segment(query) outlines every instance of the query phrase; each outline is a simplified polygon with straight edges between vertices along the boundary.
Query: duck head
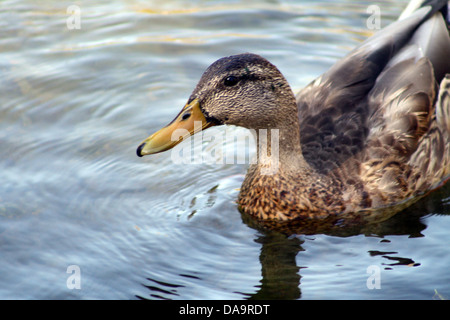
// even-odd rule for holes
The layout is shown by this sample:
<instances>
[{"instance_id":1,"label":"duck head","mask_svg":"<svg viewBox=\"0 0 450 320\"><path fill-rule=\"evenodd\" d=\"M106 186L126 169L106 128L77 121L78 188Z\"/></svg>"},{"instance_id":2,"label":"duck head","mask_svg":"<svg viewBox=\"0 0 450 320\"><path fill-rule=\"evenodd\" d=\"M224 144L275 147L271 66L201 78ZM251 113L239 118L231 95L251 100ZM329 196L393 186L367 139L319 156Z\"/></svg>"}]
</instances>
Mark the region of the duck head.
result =
<instances>
[{"instance_id":1,"label":"duck head","mask_svg":"<svg viewBox=\"0 0 450 320\"><path fill-rule=\"evenodd\" d=\"M137 149L138 156L142 156L161 152L172 148L185 138L211 126L226 124L239 126L251 129L278 129L286 125L287 119L297 118L297 108L294 95L285 78L275 66L265 59L258 55L246 53L222 58L213 63L204 73L185 106L172 122L143 141Z\"/></svg>"}]
</instances>

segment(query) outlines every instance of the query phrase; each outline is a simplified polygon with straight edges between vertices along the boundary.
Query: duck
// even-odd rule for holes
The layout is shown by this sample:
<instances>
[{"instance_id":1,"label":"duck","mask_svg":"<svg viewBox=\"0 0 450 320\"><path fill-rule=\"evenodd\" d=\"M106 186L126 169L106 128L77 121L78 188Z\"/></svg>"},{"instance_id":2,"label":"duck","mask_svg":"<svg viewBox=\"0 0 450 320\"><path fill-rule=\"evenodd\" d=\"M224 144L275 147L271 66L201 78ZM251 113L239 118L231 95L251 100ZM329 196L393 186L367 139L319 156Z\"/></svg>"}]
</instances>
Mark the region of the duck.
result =
<instances>
[{"instance_id":1,"label":"duck","mask_svg":"<svg viewBox=\"0 0 450 320\"><path fill-rule=\"evenodd\" d=\"M247 128L253 133L257 142L257 161L249 165L237 198L239 211L259 221L287 222L294 221L320 221L329 218L358 220L385 212L395 214L446 183L450 176L450 45L447 1L411 1L397 20L365 40L320 76L295 94L285 78L276 66L260 55L253 53L242 53L221 58L210 65L203 74L186 103L174 120L139 144L136 152L139 157L159 153L170 149L190 136L214 126L229 125Z\"/></svg>"}]
</instances>

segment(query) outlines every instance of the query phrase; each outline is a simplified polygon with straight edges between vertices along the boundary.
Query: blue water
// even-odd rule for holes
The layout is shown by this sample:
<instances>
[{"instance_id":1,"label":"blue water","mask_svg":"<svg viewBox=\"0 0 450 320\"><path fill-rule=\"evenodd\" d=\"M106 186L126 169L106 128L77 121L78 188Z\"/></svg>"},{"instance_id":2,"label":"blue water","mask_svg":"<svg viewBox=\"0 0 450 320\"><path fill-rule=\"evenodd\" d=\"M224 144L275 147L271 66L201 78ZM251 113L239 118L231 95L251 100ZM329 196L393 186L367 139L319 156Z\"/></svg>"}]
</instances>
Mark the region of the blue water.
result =
<instances>
[{"instance_id":1,"label":"blue water","mask_svg":"<svg viewBox=\"0 0 450 320\"><path fill-rule=\"evenodd\" d=\"M0 10L0 299L226 299L276 298L289 299L445 299L450 297L450 276L449 272L450 188L446 186L384 223L337 234L283 235L256 227L238 212L235 202L247 164L175 164L168 153L138 159L135 151L140 142L151 133L169 122L180 110L206 67L220 57L241 52L254 52L262 55L278 66L296 91L326 70L338 59L373 32L367 28L368 6L376 4L380 7L382 27L394 20L407 1L352 2L304 1L136 1L81 1L76 3L81 13L78 28L68 1L12 1L1 1ZM213 128L209 135L220 135L226 128Z\"/></svg>"}]
</instances>

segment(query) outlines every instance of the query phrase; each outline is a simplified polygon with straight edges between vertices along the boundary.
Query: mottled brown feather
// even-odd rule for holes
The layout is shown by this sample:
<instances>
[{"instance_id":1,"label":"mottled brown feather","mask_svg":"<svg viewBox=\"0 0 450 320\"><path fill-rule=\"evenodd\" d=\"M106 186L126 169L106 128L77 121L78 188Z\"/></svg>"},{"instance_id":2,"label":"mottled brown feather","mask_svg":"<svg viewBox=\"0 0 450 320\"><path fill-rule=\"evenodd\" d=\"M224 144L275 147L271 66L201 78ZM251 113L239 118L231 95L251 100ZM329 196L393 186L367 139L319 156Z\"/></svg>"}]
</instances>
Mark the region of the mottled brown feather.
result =
<instances>
[{"instance_id":1,"label":"mottled brown feather","mask_svg":"<svg viewBox=\"0 0 450 320\"><path fill-rule=\"evenodd\" d=\"M326 73L296 95L300 128L300 137L303 156L318 176L330 178L324 185L317 185L300 174L288 185L275 185L282 190L289 190L291 207L297 207L296 214L281 208L272 211L277 215L258 214L246 201L246 197L266 197L263 189L257 195L249 196L247 190L264 180L256 178L258 174L250 172L252 182L244 185L239 202L244 210L262 219L280 219L307 218L362 211L366 209L383 209L387 207L402 209L405 203L411 203L410 199L422 195L448 179L450 163L449 138L449 99L448 78L442 82L437 103L436 98L437 85L445 73L450 72L449 58L450 50L448 34L442 34L442 17L439 12L430 19L431 9L415 15L407 21L398 22L356 49L334 66ZM424 35L428 38L440 37L440 44L427 42L426 48L422 43ZM265 203L273 204L279 201L276 195ZM308 194L308 201L299 199L301 194ZM276 183L272 180L265 183L266 187ZM324 192L330 197L323 197L320 192Z\"/></svg>"}]
</instances>

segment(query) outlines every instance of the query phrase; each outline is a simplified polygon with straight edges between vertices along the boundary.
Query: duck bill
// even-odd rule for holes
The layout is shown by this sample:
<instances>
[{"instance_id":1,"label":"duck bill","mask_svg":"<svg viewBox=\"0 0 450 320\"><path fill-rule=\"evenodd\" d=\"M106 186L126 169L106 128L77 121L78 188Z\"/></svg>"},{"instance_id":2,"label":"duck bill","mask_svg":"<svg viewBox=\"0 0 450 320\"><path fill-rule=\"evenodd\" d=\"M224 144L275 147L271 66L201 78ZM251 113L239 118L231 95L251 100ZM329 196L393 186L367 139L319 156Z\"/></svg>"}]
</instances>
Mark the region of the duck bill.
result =
<instances>
[{"instance_id":1,"label":"duck bill","mask_svg":"<svg viewBox=\"0 0 450 320\"><path fill-rule=\"evenodd\" d=\"M166 126L150 136L141 143L137 150L137 155L140 157L165 151L172 148L188 137L213 125L213 123L207 121L200 108L200 105L197 98L190 103L186 104L176 118Z\"/></svg>"}]
</instances>

